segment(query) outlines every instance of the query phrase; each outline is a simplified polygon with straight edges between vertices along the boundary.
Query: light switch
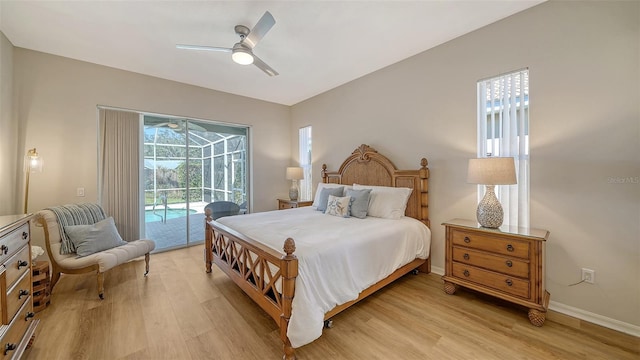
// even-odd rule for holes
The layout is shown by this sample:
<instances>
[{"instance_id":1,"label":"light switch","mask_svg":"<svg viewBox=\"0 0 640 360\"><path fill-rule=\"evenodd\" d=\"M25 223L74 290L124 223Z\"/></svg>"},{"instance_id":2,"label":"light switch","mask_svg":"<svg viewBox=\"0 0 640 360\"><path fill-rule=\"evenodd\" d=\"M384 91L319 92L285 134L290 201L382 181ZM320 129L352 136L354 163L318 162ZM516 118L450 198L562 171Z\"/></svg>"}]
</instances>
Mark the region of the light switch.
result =
<instances>
[{"instance_id":1,"label":"light switch","mask_svg":"<svg viewBox=\"0 0 640 360\"><path fill-rule=\"evenodd\" d=\"M78 187L77 190L77 196L80 197L84 197L85 195L85 189L82 187Z\"/></svg>"}]
</instances>

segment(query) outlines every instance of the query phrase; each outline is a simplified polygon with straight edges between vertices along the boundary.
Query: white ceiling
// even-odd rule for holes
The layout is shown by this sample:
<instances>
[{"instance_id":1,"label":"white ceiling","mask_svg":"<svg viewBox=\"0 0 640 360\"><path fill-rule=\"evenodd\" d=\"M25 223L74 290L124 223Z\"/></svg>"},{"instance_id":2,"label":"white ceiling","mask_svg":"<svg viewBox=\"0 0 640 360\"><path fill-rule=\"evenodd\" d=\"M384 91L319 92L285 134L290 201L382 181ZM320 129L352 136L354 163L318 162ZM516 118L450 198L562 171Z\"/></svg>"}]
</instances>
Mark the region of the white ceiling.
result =
<instances>
[{"instance_id":1,"label":"white ceiling","mask_svg":"<svg viewBox=\"0 0 640 360\"><path fill-rule=\"evenodd\" d=\"M245 96L286 105L292 105L535 5L544 0L390 1L14 1L0 0L0 29L15 46ZM174 45L182 43L226 47L232 47L239 39L234 30L235 25L242 24L252 28L267 9L274 17L277 23L254 49L256 55L281 74L271 78L253 65L244 66L233 63L229 53L177 50Z\"/></svg>"}]
</instances>

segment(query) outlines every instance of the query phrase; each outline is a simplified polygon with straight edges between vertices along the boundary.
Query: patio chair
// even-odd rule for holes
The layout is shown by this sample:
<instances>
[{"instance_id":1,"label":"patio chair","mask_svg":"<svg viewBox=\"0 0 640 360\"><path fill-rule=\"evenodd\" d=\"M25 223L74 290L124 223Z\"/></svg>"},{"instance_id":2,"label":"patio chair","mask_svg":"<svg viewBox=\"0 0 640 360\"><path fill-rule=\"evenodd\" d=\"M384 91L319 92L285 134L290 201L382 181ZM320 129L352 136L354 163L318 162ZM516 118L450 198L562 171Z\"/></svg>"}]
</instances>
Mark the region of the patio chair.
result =
<instances>
[{"instance_id":1,"label":"patio chair","mask_svg":"<svg viewBox=\"0 0 640 360\"><path fill-rule=\"evenodd\" d=\"M211 209L212 213L212 219L214 220L224 216L238 215L240 211L240 206L234 202L226 201L216 201L209 204L205 206L205 213L207 209Z\"/></svg>"}]
</instances>

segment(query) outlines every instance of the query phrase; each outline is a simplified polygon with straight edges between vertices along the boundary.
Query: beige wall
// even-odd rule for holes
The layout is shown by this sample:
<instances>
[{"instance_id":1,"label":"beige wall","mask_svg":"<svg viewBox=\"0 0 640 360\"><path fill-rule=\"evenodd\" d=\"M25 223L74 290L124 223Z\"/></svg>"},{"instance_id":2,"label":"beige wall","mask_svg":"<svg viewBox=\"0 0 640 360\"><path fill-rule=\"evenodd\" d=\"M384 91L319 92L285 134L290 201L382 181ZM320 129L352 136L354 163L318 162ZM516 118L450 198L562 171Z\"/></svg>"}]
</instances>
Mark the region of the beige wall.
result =
<instances>
[{"instance_id":1,"label":"beige wall","mask_svg":"<svg viewBox=\"0 0 640 360\"><path fill-rule=\"evenodd\" d=\"M432 254L434 267L442 269L444 261L444 230L441 222L454 217L475 218L476 186L465 183L467 160L476 154L476 81L527 66L530 71L531 111L531 225L551 231L547 247L547 287L556 308L567 306L576 311L603 316L636 327L640 325L640 141L639 43L640 2L557 2L553 1L540 5L305 101L292 107L292 157L297 158L297 128L313 125L313 154L314 171L326 162L330 169L337 169L343 159L361 143L365 143L390 156L399 168L418 168L420 157L427 156L431 168L430 191L430 211L433 236ZM596 271L596 284L567 285L579 281L582 266ZM612 183L611 179L629 179L624 183ZM319 171L315 171L314 183L320 181Z\"/></svg>"},{"instance_id":2,"label":"beige wall","mask_svg":"<svg viewBox=\"0 0 640 360\"><path fill-rule=\"evenodd\" d=\"M31 176L29 212L53 205L97 200L97 105L104 105L119 108L213 120L248 125L252 128L253 204L255 212L277 208L276 198L287 194L289 184L284 178L285 167L290 164L290 107L201 88L19 48L15 48L14 71L18 121L24 129L25 149L35 147L44 158L44 171ZM76 197L76 187L84 187L86 196L82 198Z\"/></svg>"},{"instance_id":3,"label":"beige wall","mask_svg":"<svg viewBox=\"0 0 640 360\"><path fill-rule=\"evenodd\" d=\"M15 119L13 89L13 46L1 31L0 33L0 155L0 215L14 214L19 209L16 184L17 179L16 172L20 170L17 168L18 129L18 124Z\"/></svg>"}]
</instances>

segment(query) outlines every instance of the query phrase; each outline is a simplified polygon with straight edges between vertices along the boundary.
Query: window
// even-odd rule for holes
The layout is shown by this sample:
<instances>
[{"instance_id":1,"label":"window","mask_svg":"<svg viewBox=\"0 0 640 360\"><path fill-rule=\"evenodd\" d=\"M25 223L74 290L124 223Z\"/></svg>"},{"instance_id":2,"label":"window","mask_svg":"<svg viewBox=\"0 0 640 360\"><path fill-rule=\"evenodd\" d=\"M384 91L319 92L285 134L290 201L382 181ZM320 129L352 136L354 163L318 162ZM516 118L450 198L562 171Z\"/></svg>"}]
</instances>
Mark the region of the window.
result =
<instances>
[{"instance_id":1,"label":"window","mask_svg":"<svg viewBox=\"0 0 640 360\"><path fill-rule=\"evenodd\" d=\"M516 167L517 185L496 186L496 193L503 207L505 224L529 227L529 79L528 68L480 81L477 83L478 94L478 157L497 156L514 158ZM479 197L483 192L483 187L479 187Z\"/></svg>"},{"instance_id":2,"label":"window","mask_svg":"<svg viewBox=\"0 0 640 360\"><path fill-rule=\"evenodd\" d=\"M300 167L303 167L304 177L300 183L300 200L312 200L312 152L311 154L312 146L312 126L308 126L299 129L299 151Z\"/></svg>"}]
</instances>

